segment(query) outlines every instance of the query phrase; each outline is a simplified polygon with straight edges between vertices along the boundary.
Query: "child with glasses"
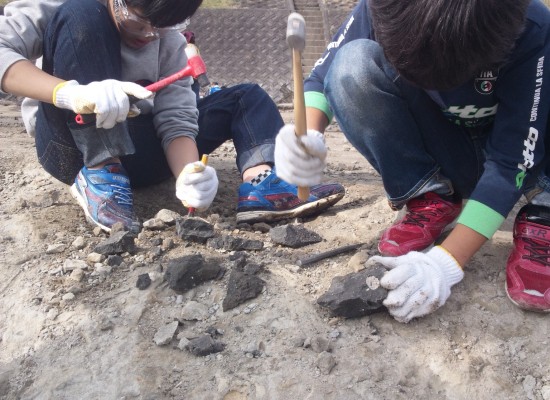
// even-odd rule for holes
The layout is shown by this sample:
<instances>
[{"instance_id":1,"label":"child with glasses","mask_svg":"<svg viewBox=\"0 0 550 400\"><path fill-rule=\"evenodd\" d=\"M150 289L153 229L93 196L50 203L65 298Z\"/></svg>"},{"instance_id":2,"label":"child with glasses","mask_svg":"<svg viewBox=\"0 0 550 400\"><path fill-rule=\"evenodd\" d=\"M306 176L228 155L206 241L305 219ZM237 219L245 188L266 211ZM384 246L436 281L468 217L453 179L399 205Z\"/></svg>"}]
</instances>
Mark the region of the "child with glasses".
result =
<instances>
[{"instance_id":1,"label":"child with glasses","mask_svg":"<svg viewBox=\"0 0 550 400\"><path fill-rule=\"evenodd\" d=\"M18 0L8 4L0 23L0 75L3 91L36 100L36 112L24 113L25 126L35 138L38 157L43 168L54 177L71 186L71 192L83 208L88 220L108 232L115 223L122 223L127 230L138 231L140 226L133 209L132 187L155 184L173 176L177 177L175 193L185 206L203 210L211 204L217 191L218 180L214 169L199 162L199 155L211 152L227 140L233 140L237 151L237 165L242 175L237 216L238 221L275 220L319 211L339 201L344 192L340 185L321 185L312 189L308 201L296 201L296 187L280 180L272 168L275 137L283 122L274 103L258 85L239 85L222 92L217 101L207 100L198 102L191 88L192 78L182 79L153 94L142 86L173 74L186 66L185 39L181 32L202 0ZM75 114L95 114L94 122L80 125L75 122ZM41 58L41 69L33 62Z\"/></svg>"}]
</instances>

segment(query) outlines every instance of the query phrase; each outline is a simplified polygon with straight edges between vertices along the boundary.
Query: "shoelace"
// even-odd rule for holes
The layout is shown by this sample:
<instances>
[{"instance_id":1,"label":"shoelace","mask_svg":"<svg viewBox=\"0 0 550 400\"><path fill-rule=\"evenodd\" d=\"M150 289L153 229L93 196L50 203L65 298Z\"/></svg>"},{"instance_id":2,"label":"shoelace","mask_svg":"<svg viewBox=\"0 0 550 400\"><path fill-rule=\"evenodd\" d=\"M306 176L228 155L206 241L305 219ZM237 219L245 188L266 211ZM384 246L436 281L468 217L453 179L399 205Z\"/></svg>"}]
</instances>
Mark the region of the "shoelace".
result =
<instances>
[{"instance_id":1,"label":"shoelace","mask_svg":"<svg viewBox=\"0 0 550 400\"><path fill-rule=\"evenodd\" d=\"M127 187L124 187L116 185L111 185L115 194L114 198L116 199L118 204L123 205L127 205L132 206L133 204L133 199L131 189Z\"/></svg>"},{"instance_id":2,"label":"shoelace","mask_svg":"<svg viewBox=\"0 0 550 400\"><path fill-rule=\"evenodd\" d=\"M542 244L532 239L522 238L522 240L526 243L525 248L531 254L522 256L522 258L531 260L539 263L545 266L550 267L550 259L549 248L547 243Z\"/></svg>"},{"instance_id":3,"label":"shoelace","mask_svg":"<svg viewBox=\"0 0 550 400\"><path fill-rule=\"evenodd\" d=\"M404 224L416 225L421 227L425 227L424 226L423 222L430 222L430 218L427 217L427 215L432 216L438 216L437 207L435 210L437 211L428 210L423 207L416 207L424 209L421 211L416 211L409 209L403 221Z\"/></svg>"}]
</instances>

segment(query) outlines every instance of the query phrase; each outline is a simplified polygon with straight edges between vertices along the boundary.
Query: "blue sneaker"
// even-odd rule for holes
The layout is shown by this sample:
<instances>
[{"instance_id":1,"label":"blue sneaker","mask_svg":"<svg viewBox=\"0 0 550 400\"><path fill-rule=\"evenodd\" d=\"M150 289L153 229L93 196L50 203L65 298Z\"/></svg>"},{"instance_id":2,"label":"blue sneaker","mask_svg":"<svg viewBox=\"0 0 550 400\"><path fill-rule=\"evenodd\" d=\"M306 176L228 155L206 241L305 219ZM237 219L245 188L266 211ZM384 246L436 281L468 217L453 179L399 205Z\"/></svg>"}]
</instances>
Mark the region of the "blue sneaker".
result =
<instances>
[{"instance_id":1,"label":"blue sneaker","mask_svg":"<svg viewBox=\"0 0 550 400\"><path fill-rule=\"evenodd\" d=\"M278 177L274 170L259 177L260 183L256 184L250 183L242 183L239 188L239 199L237 209L237 223L270 222L291 218L311 216L319 213L338 202L345 194L344 186L334 183L315 185L310 188L310 195L307 201L300 200L297 196L297 186L289 184Z\"/></svg>"},{"instance_id":2,"label":"blue sneaker","mask_svg":"<svg viewBox=\"0 0 550 400\"><path fill-rule=\"evenodd\" d=\"M129 179L126 172L121 164L115 164L109 164L98 170L92 170L85 167L82 168L75 179L75 183L71 187L71 193L79 203L85 212L87 220L107 232L111 232L111 226L118 222L122 222L127 230L137 234L140 229L140 225L135 216L133 210L133 202Z\"/></svg>"}]
</instances>

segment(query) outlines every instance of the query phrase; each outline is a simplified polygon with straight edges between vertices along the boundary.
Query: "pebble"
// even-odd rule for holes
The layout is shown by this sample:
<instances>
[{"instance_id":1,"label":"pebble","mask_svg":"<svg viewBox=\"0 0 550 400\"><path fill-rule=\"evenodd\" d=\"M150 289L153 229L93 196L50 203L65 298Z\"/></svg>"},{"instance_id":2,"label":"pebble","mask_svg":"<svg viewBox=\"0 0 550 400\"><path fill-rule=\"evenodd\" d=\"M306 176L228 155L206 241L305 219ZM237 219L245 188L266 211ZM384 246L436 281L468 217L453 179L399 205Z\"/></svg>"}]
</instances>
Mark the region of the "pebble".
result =
<instances>
[{"instance_id":1,"label":"pebble","mask_svg":"<svg viewBox=\"0 0 550 400\"><path fill-rule=\"evenodd\" d=\"M63 271L66 272L70 272L76 270L83 270L88 268L88 266L84 260L83 260L66 259L63 264Z\"/></svg>"},{"instance_id":2,"label":"pebble","mask_svg":"<svg viewBox=\"0 0 550 400\"><path fill-rule=\"evenodd\" d=\"M67 293L62 296L62 300L66 301L70 301L74 300L76 296L72 293L68 292L70 293Z\"/></svg>"},{"instance_id":3,"label":"pebble","mask_svg":"<svg viewBox=\"0 0 550 400\"><path fill-rule=\"evenodd\" d=\"M102 262L105 258L105 256L101 254L93 252L87 255L87 261L93 264Z\"/></svg>"},{"instance_id":4,"label":"pebble","mask_svg":"<svg viewBox=\"0 0 550 400\"><path fill-rule=\"evenodd\" d=\"M201 303L194 301L188 301L182 309L181 316L184 320L191 321L195 320L202 321L207 319L209 315L209 311L207 306Z\"/></svg>"},{"instance_id":5,"label":"pebble","mask_svg":"<svg viewBox=\"0 0 550 400\"><path fill-rule=\"evenodd\" d=\"M165 325L158 329L153 339L154 343L159 346L165 345L169 343L172 339L179 325L178 321L174 321Z\"/></svg>"},{"instance_id":6,"label":"pebble","mask_svg":"<svg viewBox=\"0 0 550 400\"><path fill-rule=\"evenodd\" d=\"M85 241L83 237L81 236L79 236L72 242L71 246L76 249L79 250L84 248L85 246Z\"/></svg>"},{"instance_id":7,"label":"pebble","mask_svg":"<svg viewBox=\"0 0 550 400\"><path fill-rule=\"evenodd\" d=\"M59 314L59 310L56 308L51 308L47 313L47 314L46 318L50 320L55 320Z\"/></svg>"},{"instance_id":8,"label":"pebble","mask_svg":"<svg viewBox=\"0 0 550 400\"><path fill-rule=\"evenodd\" d=\"M527 375L523 380L522 386L527 396L527 398L531 399L535 397L534 396L533 392L536 386L536 380L533 376L529 375Z\"/></svg>"},{"instance_id":9,"label":"pebble","mask_svg":"<svg viewBox=\"0 0 550 400\"><path fill-rule=\"evenodd\" d=\"M66 245L61 243L57 244L49 244L46 250L46 254L56 254L61 253L66 250Z\"/></svg>"},{"instance_id":10,"label":"pebble","mask_svg":"<svg viewBox=\"0 0 550 400\"><path fill-rule=\"evenodd\" d=\"M542 387L541 392L541 393L543 400L550 400L550 385L546 385Z\"/></svg>"},{"instance_id":11,"label":"pebble","mask_svg":"<svg viewBox=\"0 0 550 400\"><path fill-rule=\"evenodd\" d=\"M323 374L328 375L336 365L337 364L336 360L332 354L327 352L323 352L318 355L316 362L316 365Z\"/></svg>"}]
</instances>

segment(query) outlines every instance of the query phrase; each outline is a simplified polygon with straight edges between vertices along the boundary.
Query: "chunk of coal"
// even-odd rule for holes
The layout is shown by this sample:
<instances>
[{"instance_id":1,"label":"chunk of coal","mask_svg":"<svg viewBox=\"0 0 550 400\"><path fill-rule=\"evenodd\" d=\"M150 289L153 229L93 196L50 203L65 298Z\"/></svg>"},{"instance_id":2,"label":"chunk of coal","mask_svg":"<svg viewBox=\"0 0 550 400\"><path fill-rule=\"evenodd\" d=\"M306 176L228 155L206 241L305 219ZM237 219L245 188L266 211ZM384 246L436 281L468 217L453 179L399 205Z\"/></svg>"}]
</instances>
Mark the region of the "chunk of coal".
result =
<instances>
[{"instance_id":1,"label":"chunk of coal","mask_svg":"<svg viewBox=\"0 0 550 400\"><path fill-rule=\"evenodd\" d=\"M257 297L262 291L265 285L265 281L254 275L250 275L238 270L232 270L227 287L227 294L223 301L222 306L224 312L234 308L241 304L247 300Z\"/></svg>"},{"instance_id":2,"label":"chunk of coal","mask_svg":"<svg viewBox=\"0 0 550 400\"><path fill-rule=\"evenodd\" d=\"M170 288L176 291L181 292L188 290L206 281L214 279L222 274L222 269L218 260L205 260L201 254L190 255L171 260L168 265L163 279L167 281Z\"/></svg>"},{"instance_id":3,"label":"chunk of coal","mask_svg":"<svg viewBox=\"0 0 550 400\"><path fill-rule=\"evenodd\" d=\"M127 231L120 231L115 233L111 233L111 235L109 238L95 246L93 252L105 255L120 254L125 252L132 253L135 251L135 242L134 244L135 235Z\"/></svg>"},{"instance_id":4,"label":"chunk of coal","mask_svg":"<svg viewBox=\"0 0 550 400\"><path fill-rule=\"evenodd\" d=\"M317 243L322 241L322 237L316 233L307 229L303 225L290 224L275 227L270 230L270 236L273 242L286 246L294 248L302 247L310 244Z\"/></svg>"},{"instance_id":5,"label":"chunk of coal","mask_svg":"<svg viewBox=\"0 0 550 400\"><path fill-rule=\"evenodd\" d=\"M222 249L230 251L247 251L262 250L264 245L262 241L257 240L253 240L238 238L228 235L224 235L208 239L207 246L216 249Z\"/></svg>"},{"instance_id":6,"label":"chunk of coal","mask_svg":"<svg viewBox=\"0 0 550 400\"><path fill-rule=\"evenodd\" d=\"M200 218L180 218L176 220L176 233L180 238L194 242L201 243L206 243L208 239L214 237L215 234L213 225L204 220Z\"/></svg>"},{"instance_id":7,"label":"chunk of coal","mask_svg":"<svg viewBox=\"0 0 550 400\"><path fill-rule=\"evenodd\" d=\"M204 335L199 337L191 339L186 346L190 353L197 356L205 356L211 354L220 352L225 349L225 344L219 341L214 340L210 335Z\"/></svg>"},{"instance_id":8,"label":"chunk of coal","mask_svg":"<svg viewBox=\"0 0 550 400\"><path fill-rule=\"evenodd\" d=\"M343 276L339 276L334 278L328 291L318 298L317 302L320 306L328 308L334 316L341 316L347 318L353 318L360 317L382 311L386 309L382 302L387 296L388 291L381 286L379 281L383 276L386 270L381 264L374 264L361 271Z\"/></svg>"},{"instance_id":9,"label":"chunk of coal","mask_svg":"<svg viewBox=\"0 0 550 400\"><path fill-rule=\"evenodd\" d=\"M144 273L139 275L137 280L136 287L141 290L145 290L146 289L151 285L152 281L148 273Z\"/></svg>"}]
</instances>

